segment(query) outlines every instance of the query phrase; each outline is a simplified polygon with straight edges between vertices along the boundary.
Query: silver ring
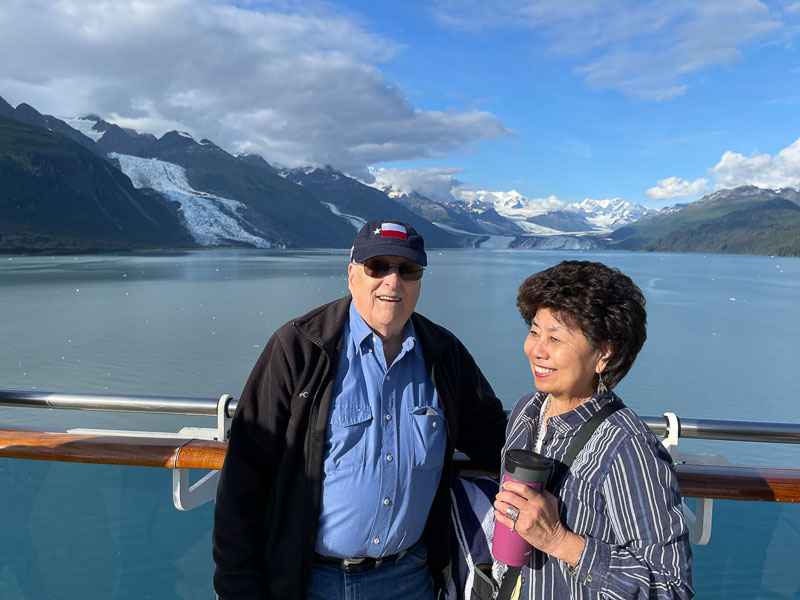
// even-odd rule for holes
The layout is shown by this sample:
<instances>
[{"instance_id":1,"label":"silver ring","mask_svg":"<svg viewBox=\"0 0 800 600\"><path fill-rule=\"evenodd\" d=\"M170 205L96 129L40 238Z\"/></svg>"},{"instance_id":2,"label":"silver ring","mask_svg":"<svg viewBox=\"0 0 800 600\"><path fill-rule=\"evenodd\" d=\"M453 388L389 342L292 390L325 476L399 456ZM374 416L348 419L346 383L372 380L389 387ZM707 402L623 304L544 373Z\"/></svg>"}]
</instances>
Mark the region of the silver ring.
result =
<instances>
[{"instance_id":1,"label":"silver ring","mask_svg":"<svg viewBox=\"0 0 800 600\"><path fill-rule=\"evenodd\" d=\"M507 516L515 522L517 521L520 512L518 508L512 506L508 506L505 512ZM512 529L513 531L513 526Z\"/></svg>"},{"instance_id":2,"label":"silver ring","mask_svg":"<svg viewBox=\"0 0 800 600\"><path fill-rule=\"evenodd\" d=\"M511 522L513 523L512 524L510 528L510 532L515 532L515 526L517 521L515 520Z\"/></svg>"}]
</instances>

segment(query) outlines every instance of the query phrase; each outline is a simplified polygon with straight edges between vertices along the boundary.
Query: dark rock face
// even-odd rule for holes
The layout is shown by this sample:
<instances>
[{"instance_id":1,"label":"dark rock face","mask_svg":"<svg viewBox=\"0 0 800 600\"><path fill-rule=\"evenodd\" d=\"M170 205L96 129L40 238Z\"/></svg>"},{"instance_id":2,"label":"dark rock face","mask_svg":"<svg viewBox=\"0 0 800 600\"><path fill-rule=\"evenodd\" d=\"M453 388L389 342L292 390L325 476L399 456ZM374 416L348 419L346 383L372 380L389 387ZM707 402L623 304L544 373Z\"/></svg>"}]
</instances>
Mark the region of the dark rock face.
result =
<instances>
[{"instance_id":1,"label":"dark rock face","mask_svg":"<svg viewBox=\"0 0 800 600\"><path fill-rule=\"evenodd\" d=\"M107 161L60 134L13 120L0 117L0 176L4 183L0 196L0 251L72 251L185 246L192 243L182 225L161 199L135 189L128 178Z\"/></svg>"}]
</instances>

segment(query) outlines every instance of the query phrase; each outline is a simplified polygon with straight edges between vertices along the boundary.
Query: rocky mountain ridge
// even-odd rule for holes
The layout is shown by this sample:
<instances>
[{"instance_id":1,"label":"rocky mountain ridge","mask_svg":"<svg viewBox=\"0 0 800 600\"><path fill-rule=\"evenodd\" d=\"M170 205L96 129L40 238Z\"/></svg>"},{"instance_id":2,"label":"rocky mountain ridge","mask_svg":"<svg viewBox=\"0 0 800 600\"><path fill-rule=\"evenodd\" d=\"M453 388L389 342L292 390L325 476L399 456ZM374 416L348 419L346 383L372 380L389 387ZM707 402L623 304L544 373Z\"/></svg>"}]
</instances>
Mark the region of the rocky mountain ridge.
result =
<instances>
[{"instance_id":1,"label":"rocky mountain ridge","mask_svg":"<svg viewBox=\"0 0 800 600\"><path fill-rule=\"evenodd\" d=\"M160 137L116 126L94 115L64 120L41 114L25 103L14 108L0 97L0 118L5 117L0 143L5 152L0 163L0 177L14 177L16 191L0 190L0 238L38 240L49 249L55 247L47 239L47 210L68 210L75 236L64 248L97 247L97 235L104 227L86 227L86 223L109 223L125 230L124 203L116 203L65 178L62 170L46 169L46 185L36 168L19 168L47 156L50 162L66 147L74 158L72 169L78 178L106 177L99 189L118 188L150 223L121 235L112 245L132 248L159 242L166 247L178 245L228 245L262 247L349 247L356 230L367 220L389 215L410 222L424 236L429 247L470 247L572 249L680 249L681 232L708 225L706 239L717 249L726 230L718 221L737 211L777 211L790 221L779 237L790 242L773 248L778 253L791 251L793 215L788 205L764 201L782 199L798 205L798 190L763 190L747 187L715 192L691 204L674 206L658 211L617 198L598 201L589 199L549 211L517 192L475 192L468 201L436 202L419 194L376 189L331 168L278 169L258 155L232 155L205 138L198 142L186 132L172 131ZM10 139L19 135L9 123L28 126L27 137L37 140L22 159ZM724 221L739 231L738 240L750 239L742 251L753 252L752 232L741 232L743 221L733 216ZM76 189L94 199L88 203L70 195ZM757 220L765 227L775 227L777 222L767 216ZM737 245L723 244L726 251L735 252ZM1 247L13 251L13 241ZM55 240L64 233L49 232ZM99 245L109 248L107 238ZM108 186L109 176L117 183Z\"/></svg>"}]
</instances>

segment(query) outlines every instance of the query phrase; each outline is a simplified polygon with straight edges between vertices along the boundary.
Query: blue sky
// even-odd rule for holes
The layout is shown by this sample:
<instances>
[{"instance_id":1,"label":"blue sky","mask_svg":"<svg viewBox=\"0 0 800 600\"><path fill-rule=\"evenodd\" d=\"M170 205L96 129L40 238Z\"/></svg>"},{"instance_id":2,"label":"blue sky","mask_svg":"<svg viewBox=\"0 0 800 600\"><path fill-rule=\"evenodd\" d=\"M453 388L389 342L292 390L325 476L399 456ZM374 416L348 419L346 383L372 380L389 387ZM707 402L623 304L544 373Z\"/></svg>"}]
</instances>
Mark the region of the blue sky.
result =
<instances>
[{"instance_id":1,"label":"blue sky","mask_svg":"<svg viewBox=\"0 0 800 600\"><path fill-rule=\"evenodd\" d=\"M328 164L375 184L420 191L436 199L515 191L541 206L618 197L656 207L694 200L715 189L750 184L773 188L800 187L800 0L649 1L480 0L315 2L188 0L89 1L7 0L0 11L0 94L14 106L25 101L43 112L67 117L93 112L110 121L159 135L173 128L213 140L231 152L250 151L285 167Z\"/></svg>"}]
</instances>

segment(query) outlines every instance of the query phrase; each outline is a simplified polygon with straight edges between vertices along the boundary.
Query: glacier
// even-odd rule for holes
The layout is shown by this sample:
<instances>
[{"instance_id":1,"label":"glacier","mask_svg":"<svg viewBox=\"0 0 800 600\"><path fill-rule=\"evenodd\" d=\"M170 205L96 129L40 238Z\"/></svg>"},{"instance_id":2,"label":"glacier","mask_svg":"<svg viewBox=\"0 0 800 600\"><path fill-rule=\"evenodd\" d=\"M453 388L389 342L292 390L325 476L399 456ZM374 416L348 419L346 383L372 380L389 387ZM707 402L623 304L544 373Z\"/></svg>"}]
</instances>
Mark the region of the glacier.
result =
<instances>
[{"instance_id":1,"label":"glacier","mask_svg":"<svg viewBox=\"0 0 800 600\"><path fill-rule=\"evenodd\" d=\"M221 245L228 245L232 242L240 242L260 248L270 248L274 246L271 242L248 231L243 226L247 222L238 212L246 206L240 202L193 189L189 183L185 169L179 165L153 158L145 158L113 152L107 156L118 161L121 169L130 179L137 189L148 188L160 193L179 203L179 210L190 233L198 244L210 246Z\"/></svg>"},{"instance_id":2,"label":"glacier","mask_svg":"<svg viewBox=\"0 0 800 600\"><path fill-rule=\"evenodd\" d=\"M327 202L321 202L321 204L327 208L335 215L345 218L354 228L358 232L363 225L367 222L364 218L354 215L342 213L335 204Z\"/></svg>"}]
</instances>

